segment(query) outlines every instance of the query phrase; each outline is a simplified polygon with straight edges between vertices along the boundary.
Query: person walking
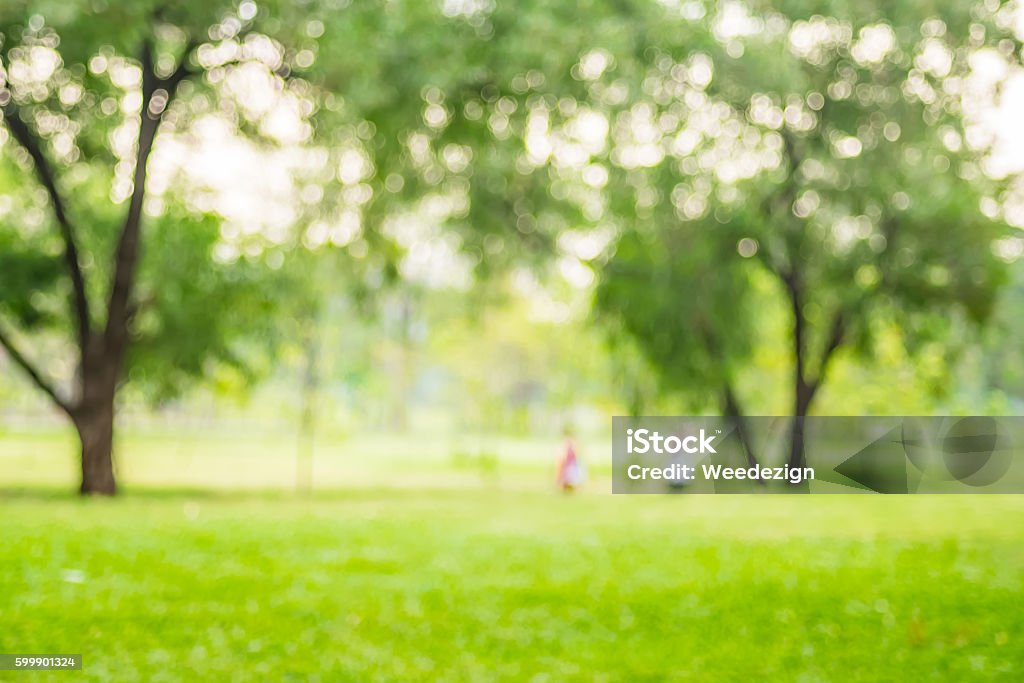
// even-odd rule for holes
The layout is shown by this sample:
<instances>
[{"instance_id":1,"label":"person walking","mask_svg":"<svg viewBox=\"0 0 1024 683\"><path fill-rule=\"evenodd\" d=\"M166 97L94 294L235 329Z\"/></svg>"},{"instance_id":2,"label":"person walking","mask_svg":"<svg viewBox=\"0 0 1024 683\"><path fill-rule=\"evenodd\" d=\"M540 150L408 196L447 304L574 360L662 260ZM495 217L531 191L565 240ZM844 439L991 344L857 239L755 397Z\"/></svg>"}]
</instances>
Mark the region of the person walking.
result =
<instances>
[{"instance_id":1,"label":"person walking","mask_svg":"<svg viewBox=\"0 0 1024 683\"><path fill-rule=\"evenodd\" d=\"M559 463L556 481L558 486L565 492L570 492L580 487L585 479L585 474L582 462L576 452L575 446L571 437L567 437L564 451Z\"/></svg>"}]
</instances>

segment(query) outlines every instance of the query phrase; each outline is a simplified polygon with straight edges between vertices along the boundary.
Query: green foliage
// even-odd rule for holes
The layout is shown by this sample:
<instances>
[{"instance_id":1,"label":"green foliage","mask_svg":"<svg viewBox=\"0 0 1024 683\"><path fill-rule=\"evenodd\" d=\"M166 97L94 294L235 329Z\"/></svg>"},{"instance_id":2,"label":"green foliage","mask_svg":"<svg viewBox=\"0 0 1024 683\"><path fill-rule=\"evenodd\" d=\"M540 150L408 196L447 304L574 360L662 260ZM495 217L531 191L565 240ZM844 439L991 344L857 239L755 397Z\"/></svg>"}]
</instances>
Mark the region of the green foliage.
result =
<instances>
[{"instance_id":1,"label":"green foliage","mask_svg":"<svg viewBox=\"0 0 1024 683\"><path fill-rule=\"evenodd\" d=\"M641 2L594 2L572 10L546 0L481 7L415 3L190 3L6 1L0 31L10 102L5 115L20 117L41 140L42 153L58 168L56 185L77 231L95 326L103 326L101 303L109 296L110 261L131 187L132 139L138 116L139 66L151 52L158 76L167 77L184 67L192 72L166 114L155 149L169 136L186 137L201 118L212 116L227 121L237 134L262 144L280 144L268 130L268 115L252 104L256 94L232 90L231 74L238 65L258 66L269 77L267 88L286 94L304 115L298 134L301 142L315 142L323 154L322 166L309 169L309 181L327 189L297 209L291 242L316 248L329 241L367 259L363 271L372 288L397 277L396 263L411 245L392 228L397 216L434 212L430 219L454 229L454 243L483 274L551 251L564 229L584 222L589 199L572 189L577 181L524 156L523 139L536 114L545 113L561 126L572 122L576 109L599 108L606 97L581 78L577 61L598 46L624 77L628 100L651 57L642 47L652 31L675 46L700 30L675 20L675 31L665 28L666 8ZM144 270L137 332L145 346L132 359L147 366L132 372L166 393L217 361L237 364L227 322L243 323L232 295L215 296L197 265L211 253L209 240L189 239L172 244L181 267L161 261ZM191 197L179 180L160 180L158 205L148 202L152 222L215 227L217 211ZM10 140L3 147L20 171L9 190L22 194L35 193L36 181L21 149ZM43 228L53 229L50 202L39 200ZM247 253L262 248L258 239L234 246ZM148 225L142 239L164 240ZM579 24L576 11L586 11L588 24ZM348 224L343 237L332 226ZM157 352L172 362L154 363ZM206 307L190 304L206 295Z\"/></svg>"},{"instance_id":2,"label":"green foliage","mask_svg":"<svg viewBox=\"0 0 1024 683\"><path fill-rule=\"evenodd\" d=\"M950 316L986 321L1006 274L990 247L1005 227L977 210L1003 190L983 173L984 150L972 145L963 109L972 55L982 47L1010 57L1018 46L999 7L951 2L864 3L823 0L737 3L588 0L571 6L549 0L514 2L209 2L0 0L0 51L12 101L5 115L17 116L39 135L78 233L95 327L103 326L101 303L109 298L110 261L131 187L140 59L149 45L160 76L184 66L193 72L164 116L154 159L171 144L192 142L199 122L213 117L261 152L303 149L289 229L273 238L250 226L229 238L224 212L182 177L161 176L158 162L144 222L144 253L130 378L142 380L161 399L182 389L190 376L266 368L265 342L299 338L327 301L351 298L370 303L383 286L407 277L405 257L426 241L443 241L483 277L568 255L567 236L616 234L614 247L574 256L602 273L596 304L639 349L669 390L684 388L705 406L728 383L751 384L749 368L765 359L765 310L779 311L786 289L754 286L766 274L779 282L799 277L811 355L822 355L841 314L844 351L868 355L877 345L874 330L896 326L909 349L950 336ZM24 151L9 138L2 143L0 206L0 312L34 333L73 330L60 303L71 289L59 267L60 245L50 206ZM268 110L253 104L272 92L298 113L289 135L276 134ZM348 256L328 267L308 268L299 248L333 247ZM247 92L232 77L250 66L259 87ZM283 271L263 267L285 255ZM220 246L234 255L214 260Z\"/></svg>"},{"instance_id":3,"label":"green foliage","mask_svg":"<svg viewBox=\"0 0 1024 683\"><path fill-rule=\"evenodd\" d=\"M973 377L964 379L984 382L982 386L990 386L1016 399L1016 403L1006 412L1015 413L1019 410L1024 392L1024 341L1024 268L1018 267L1013 271L1014 279L1003 291L993 316L993 320L982 345L976 350L983 370Z\"/></svg>"},{"instance_id":4,"label":"green foliage","mask_svg":"<svg viewBox=\"0 0 1024 683\"><path fill-rule=\"evenodd\" d=\"M605 267L597 290L595 304L610 320L636 342L662 378L664 389L688 395L700 408L710 405L718 407L725 387L733 384L749 358L755 319L752 302L755 297L734 248L735 236L729 238L730 225L714 226L683 224L676 229L664 231L638 231L625 234L617 244L614 258Z\"/></svg>"},{"instance_id":5,"label":"green foliage","mask_svg":"<svg viewBox=\"0 0 1024 683\"><path fill-rule=\"evenodd\" d=\"M668 150L651 162L619 164L608 187L620 197L611 204L625 234L605 268L596 305L629 331L671 384L700 392L718 389L729 369L746 365L751 347L763 342L752 316L752 271L763 270L779 282L778 294L792 300L788 307L805 329L795 360L808 383L819 382L835 346L871 355L879 319L895 324L910 349L950 335L949 318L961 315L977 323L987 320L1006 277L1006 265L992 253L996 241L1007 234L1006 224L981 212L982 204L1000 194L1000 183L982 174L985 150L969 143L971 124L962 113L972 53L1006 38L991 15L978 8L935 14L934 4L784 3L754 5L732 34L718 33L719 48L709 51L714 76L705 87L694 87L671 58L656 66L661 90L652 85L641 116L648 121L678 120L684 151Z\"/></svg>"},{"instance_id":6,"label":"green foliage","mask_svg":"<svg viewBox=\"0 0 1024 683\"><path fill-rule=\"evenodd\" d=\"M613 384L608 359L597 333L583 321L571 319L563 309L570 308L566 303L533 301L521 294L507 292L503 301L493 302L483 311L466 310L465 301L451 301L443 315L435 315L429 339L429 357L443 370L446 380L445 397L453 413L459 416L460 428L472 431L491 429L515 433L534 431L556 432L570 423L573 409L585 406L613 407ZM561 311L563 319L557 319L557 311L544 311L544 303Z\"/></svg>"},{"instance_id":7,"label":"green foliage","mask_svg":"<svg viewBox=\"0 0 1024 683\"><path fill-rule=\"evenodd\" d=\"M242 55L241 38L263 36L256 29L268 15L278 12L270 26L286 34L284 13L266 2L258 15L236 3L63 2L4 2L0 32L3 117L16 117L35 139L61 202L45 192L29 152L8 124L1 137L0 176L5 179L0 216L0 312L27 332L72 331L71 290L58 223L61 209L66 214L84 278L93 329L103 329L114 269L113 260L133 186L142 75L140 65L152 58L158 76L169 79L177 68L194 71L165 117L156 142L157 153L170 135L187 136L196 120L216 109L234 132L268 148L273 141L243 109L210 70L222 69L205 49L233 42L237 57L286 74L286 65L266 62L285 50L277 43L262 52ZM208 203L196 202L179 177L155 172L147 168L150 188L142 229L143 257L132 307L136 310L131 333L138 345L131 349L125 374L158 401L179 393L194 377L212 376L228 368L250 379L266 364L265 350L280 341L282 301L296 292L295 280L279 269L295 240L247 246L245 258L215 258L225 218ZM270 74L267 89L282 82L279 76Z\"/></svg>"},{"instance_id":8,"label":"green foliage","mask_svg":"<svg viewBox=\"0 0 1024 683\"><path fill-rule=\"evenodd\" d=\"M60 307L54 307L52 300L47 301L44 292L51 291L61 274L59 262L49 255L26 249L20 240L8 234L0 234L0 272L2 276L0 283L0 309L25 328L32 329L51 323L60 316Z\"/></svg>"},{"instance_id":9,"label":"green foliage","mask_svg":"<svg viewBox=\"0 0 1024 683\"><path fill-rule=\"evenodd\" d=\"M42 229L40 225L43 210L35 193L0 195L0 313L26 329L44 328L57 322L63 315L63 303L54 291L63 271L58 255L59 244L56 235ZM27 162L27 159L0 159L0 186L17 186L19 175L25 173L18 162Z\"/></svg>"},{"instance_id":10,"label":"green foliage","mask_svg":"<svg viewBox=\"0 0 1024 683\"><path fill-rule=\"evenodd\" d=\"M157 400L176 396L186 387L190 379L213 371L209 365L214 359L224 367L240 374L250 383L268 371L264 348L278 346L289 331L279 310L283 302L294 302L302 296L303 286L294 273L268 267L265 256L222 262L215 257L214 251L218 238L218 221L211 216L193 218L164 216L149 225L149 242L142 267L143 282L130 361L130 380L137 382Z\"/></svg>"}]
</instances>

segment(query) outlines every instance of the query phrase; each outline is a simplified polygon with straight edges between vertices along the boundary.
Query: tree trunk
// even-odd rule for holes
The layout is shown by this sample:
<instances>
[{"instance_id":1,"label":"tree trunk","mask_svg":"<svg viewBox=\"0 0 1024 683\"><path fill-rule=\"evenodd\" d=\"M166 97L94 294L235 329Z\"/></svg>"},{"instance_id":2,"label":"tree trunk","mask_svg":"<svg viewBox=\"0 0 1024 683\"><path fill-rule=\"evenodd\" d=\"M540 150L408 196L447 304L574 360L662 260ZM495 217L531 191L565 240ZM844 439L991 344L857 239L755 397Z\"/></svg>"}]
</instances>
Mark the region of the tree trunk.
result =
<instances>
[{"instance_id":1,"label":"tree trunk","mask_svg":"<svg viewBox=\"0 0 1024 683\"><path fill-rule=\"evenodd\" d=\"M80 398L70 413L80 438L82 453L82 479L80 489L81 495L116 495L116 484L113 463L113 441L115 410L115 400L123 355L122 347L112 347L103 337L93 336L90 345L84 352L79 378Z\"/></svg>"},{"instance_id":2,"label":"tree trunk","mask_svg":"<svg viewBox=\"0 0 1024 683\"><path fill-rule=\"evenodd\" d=\"M788 463L791 467L796 468L803 467L805 463L804 454L805 428L805 422L806 412L794 415L791 427L790 452Z\"/></svg>"},{"instance_id":3,"label":"tree trunk","mask_svg":"<svg viewBox=\"0 0 1024 683\"><path fill-rule=\"evenodd\" d=\"M797 272L791 270L784 279L789 294L793 317L794 386L794 404L793 419L791 431L790 452L788 463L790 467L804 467L805 418L812 402L816 387L807 381L807 363L805 341L806 328L803 307L804 295L802 282Z\"/></svg>"},{"instance_id":4,"label":"tree trunk","mask_svg":"<svg viewBox=\"0 0 1024 683\"><path fill-rule=\"evenodd\" d=\"M724 386L722 402L723 415L732 423L744 451L748 468L760 465L748 437L745 426L744 413L730 384L726 382ZM763 480L758 476L757 482L764 484Z\"/></svg>"},{"instance_id":5,"label":"tree trunk","mask_svg":"<svg viewBox=\"0 0 1024 683\"><path fill-rule=\"evenodd\" d=\"M112 392L109 397L84 407L74 420L81 444L81 472L82 476L80 490L81 495L113 495L117 492L113 464L114 401Z\"/></svg>"},{"instance_id":6,"label":"tree trunk","mask_svg":"<svg viewBox=\"0 0 1024 683\"><path fill-rule=\"evenodd\" d=\"M843 340L844 323L842 314L837 314L832 326L829 340L822 354L817 375L814 379L808 380L806 353L800 341L795 342L794 408L791 435L791 450L788 464L792 467L805 467L805 420L817 392L824 380L830 359ZM802 338L803 320L798 318L795 337L798 341Z\"/></svg>"}]
</instances>

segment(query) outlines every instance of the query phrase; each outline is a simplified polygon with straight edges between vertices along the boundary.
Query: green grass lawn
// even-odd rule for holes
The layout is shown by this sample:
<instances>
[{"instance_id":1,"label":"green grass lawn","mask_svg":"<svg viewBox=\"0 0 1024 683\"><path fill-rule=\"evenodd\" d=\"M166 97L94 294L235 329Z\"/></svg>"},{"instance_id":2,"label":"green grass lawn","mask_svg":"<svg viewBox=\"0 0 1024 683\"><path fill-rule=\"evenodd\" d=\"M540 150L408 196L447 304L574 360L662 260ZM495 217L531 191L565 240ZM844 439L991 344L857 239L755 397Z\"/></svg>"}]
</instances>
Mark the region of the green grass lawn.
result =
<instances>
[{"instance_id":1,"label":"green grass lawn","mask_svg":"<svg viewBox=\"0 0 1024 683\"><path fill-rule=\"evenodd\" d=\"M33 490L0 494L0 652L81 652L85 658L83 672L0 672L3 681L563 681L567 680L828 681L1023 680L1024 671L1024 496L614 497L593 492L571 496L482 485L476 488L343 489L306 499L283 495L170 492L130 493L117 500L85 500Z\"/></svg>"}]
</instances>

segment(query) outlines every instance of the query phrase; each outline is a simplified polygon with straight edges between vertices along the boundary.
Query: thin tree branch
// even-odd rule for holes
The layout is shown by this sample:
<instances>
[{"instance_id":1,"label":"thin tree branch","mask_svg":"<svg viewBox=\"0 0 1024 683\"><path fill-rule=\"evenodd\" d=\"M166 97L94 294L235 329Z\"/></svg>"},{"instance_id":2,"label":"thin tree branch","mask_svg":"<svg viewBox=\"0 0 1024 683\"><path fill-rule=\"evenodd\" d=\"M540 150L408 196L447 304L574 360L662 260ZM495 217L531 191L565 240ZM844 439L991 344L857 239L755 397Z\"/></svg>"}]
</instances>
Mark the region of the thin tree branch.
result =
<instances>
[{"instance_id":1,"label":"thin tree branch","mask_svg":"<svg viewBox=\"0 0 1024 683\"><path fill-rule=\"evenodd\" d=\"M65 261L72 283L74 292L73 311L76 317L79 346L83 352L88 343L91 329L89 307L84 276L79 259L74 228L67 214L64 202L57 188L53 169L42 150L39 139L19 116L17 107L10 98L7 104L2 107L4 120L12 135L32 158L38 179L49 196L65 247L64 251Z\"/></svg>"},{"instance_id":2,"label":"thin tree branch","mask_svg":"<svg viewBox=\"0 0 1024 683\"><path fill-rule=\"evenodd\" d=\"M748 466L757 467L759 463L747 433L745 422L745 414L737 398L730 381L726 379L723 384L723 415L732 425L737 435L745 454ZM755 480L760 484L765 485L764 480L758 475Z\"/></svg>"},{"instance_id":3,"label":"thin tree branch","mask_svg":"<svg viewBox=\"0 0 1024 683\"><path fill-rule=\"evenodd\" d=\"M176 70L168 78L161 78L155 73L152 41L145 40L140 55L143 76L142 84L143 98L132 191L128 209L115 254L115 266L108 307L105 340L112 345L119 356L125 347L132 310L130 301L134 291L140 249L142 213L148 175L147 165L163 115L170 104L180 83L194 73L187 62L195 45L192 41L187 45Z\"/></svg>"},{"instance_id":4,"label":"thin tree branch","mask_svg":"<svg viewBox=\"0 0 1024 683\"><path fill-rule=\"evenodd\" d=\"M846 319L843 310L839 309L834 316L830 328L828 340L822 354L817 375L819 384L823 378L828 364L835 352L843 342L846 330Z\"/></svg>"},{"instance_id":5,"label":"thin tree branch","mask_svg":"<svg viewBox=\"0 0 1024 683\"><path fill-rule=\"evenodd\" d=\"M794 343L797 359L797 373L802 378L805 374L803 359L803 353L805 349L804 330L804 320L803 307L804 303L803 290L803 284L798 272L794 268L789 267L779 273L779 275L789 296L791 310L794 317Z\"/></svg>"},{"instance_id":6,"label":"thin tree branch","mask_svg":"<svg viewBox=\"0 0 1024 683\"><path fill-rule=\"evenodd\" d=\"M759 202L758 207L767 224L779 224L799 227L799 221L794 224L793 208L799 189L796 179L796 173L802 161L795 137L783 127L780 132L784 142L783 162L786 166L785 175L781 185L781 191L770 193ZM797 246L794 242L799 240L799 229L791 233L782 230L784 248L780 254L768 244L763 245L756 253L757 258L777 277L788 287L795 268L796 257L794 253Z\"/></svg>"},{"instance_id":7,"label":"thin tree branch","mask_svg":"<svg viewBox=\"0 0 1024 683\"><path fill-rule=\"evenodd\" d=\"M843 342L846 330L846 320L843 310L838 310L833 317L827 341L822 353L815 379L810 383L809 388L811 398L816 394L824 380L829 363L835 352Z\"/></svg>"},{"instance_id":8,"label":"thin tree branch","mask_svg":"<svg viewBox=\"0 0 1024 683\"><path fill-rule=\"evenodd\" d=\"M42 374L17 347L13 340L0 325L0 344L6 351L8 355L28 376L36 386L40 389L65 413L72 417L72 406L60 396L51 382L44 378Z\"/></svg>"}]
</instances>

